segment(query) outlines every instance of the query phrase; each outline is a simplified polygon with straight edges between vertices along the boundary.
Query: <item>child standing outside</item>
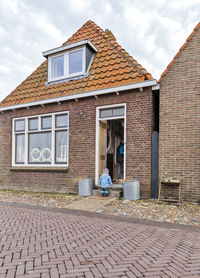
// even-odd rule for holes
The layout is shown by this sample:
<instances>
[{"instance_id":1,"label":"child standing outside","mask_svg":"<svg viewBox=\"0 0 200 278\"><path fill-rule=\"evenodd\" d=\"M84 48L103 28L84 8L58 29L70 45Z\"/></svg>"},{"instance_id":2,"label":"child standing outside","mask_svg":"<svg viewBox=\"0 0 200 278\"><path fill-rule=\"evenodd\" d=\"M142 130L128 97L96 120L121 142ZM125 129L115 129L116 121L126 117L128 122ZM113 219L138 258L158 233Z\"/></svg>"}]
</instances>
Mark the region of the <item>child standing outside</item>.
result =
<instances>
[{"instance_id":1,"label":"child standing outside","mask_svg":"<svg viewBox=\"0 0 200 278\"><path fill-rule=\"evenodd\" d=\"M103 171L103 173L100 178L100 182L101 190L100 192L103 197L105 196L107 197L109 192L109 188L111 184L112 186L112 182L111 177L110 177L108 168L104 168Z\"/></svg>"}]
</instances>

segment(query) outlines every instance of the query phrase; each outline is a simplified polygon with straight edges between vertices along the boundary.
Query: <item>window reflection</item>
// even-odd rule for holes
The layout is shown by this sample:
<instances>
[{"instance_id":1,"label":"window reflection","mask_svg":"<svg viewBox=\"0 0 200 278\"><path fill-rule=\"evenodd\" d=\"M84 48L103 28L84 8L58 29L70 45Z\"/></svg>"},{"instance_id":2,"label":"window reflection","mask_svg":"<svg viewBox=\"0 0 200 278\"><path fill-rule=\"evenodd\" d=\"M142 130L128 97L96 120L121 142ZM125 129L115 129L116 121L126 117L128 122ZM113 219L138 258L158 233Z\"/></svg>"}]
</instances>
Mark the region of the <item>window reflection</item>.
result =
<instances>
[{"instance_id":1,"label":"window reflection","mask_svg":"<svg viewBox=\"0 0 200 278\"><path fill-rule=\"evenodd\" d=\"M33 133L29 134L29 163L51 163L52 158L51 143L51 132L47 132L43 133Z\"/></svg>"},{"instance_id":2,"label":"window reflection","mask_svg":"<svg viewBox=\"0 0 200 278\"><path fill-rule=\"evenodd\" d=\"M77 51L74 52L70 53L69 54L69 74L77 73L78 72L82 72L82 61L83 51L81 50Z\"/></svg>"},{"instance_id":3,"label":"window reflection","mask_svg":"<svg viewBox=\"0 0 200 278\"><path fill-rule=\"evenodd\" d=\"M16 136L16 155L15 159L16 163L24 163L25 161L25 135L23 134L19 134L17 135Z\"/></svg>"},{"instance_id":4,"label":"window reflection","mask_svg":"<svg viewBox=\"0 0 200 278\"><path fill-rule=\"evenodd\" d=\"M52 78L59 77L64 75L64 55L61 56L52 58L51 61L51 76Z\"/></svg>"}]
</instances>

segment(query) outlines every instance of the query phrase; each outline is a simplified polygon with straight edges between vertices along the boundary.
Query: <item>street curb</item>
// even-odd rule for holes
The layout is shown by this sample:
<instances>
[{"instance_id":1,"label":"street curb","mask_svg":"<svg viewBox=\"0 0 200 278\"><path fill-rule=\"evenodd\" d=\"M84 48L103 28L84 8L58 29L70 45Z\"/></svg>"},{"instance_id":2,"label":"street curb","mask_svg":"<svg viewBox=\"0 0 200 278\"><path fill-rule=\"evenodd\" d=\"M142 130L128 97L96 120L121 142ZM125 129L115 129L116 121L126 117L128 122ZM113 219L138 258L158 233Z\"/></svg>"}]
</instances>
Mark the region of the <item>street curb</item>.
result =
<instances>
[{"instance_id":1,"label":"street curb","mask_svg":"<svg viewBox=\"0 0 200 278\"><path fill-rule=\"evenodd\" d=\"M120 222L136 224L144 225L149 226L154 226L160 228L165 228L176 229L185 231L196 232L200 233L200 227L198 227L190 225L180 224L176 224L163 222L151 221L153 220L140 219L132 217L126 217L103 214L92 212L78 210L65 208L57 208L47 207L36 205L31 205L23 203L8 202L4 202L0 201L0 206L6 206L22 208L37 210L39 210L49 212L60 213L72 215L82 216L106 220L110 220Z\"/></svg>"}]
</instances>

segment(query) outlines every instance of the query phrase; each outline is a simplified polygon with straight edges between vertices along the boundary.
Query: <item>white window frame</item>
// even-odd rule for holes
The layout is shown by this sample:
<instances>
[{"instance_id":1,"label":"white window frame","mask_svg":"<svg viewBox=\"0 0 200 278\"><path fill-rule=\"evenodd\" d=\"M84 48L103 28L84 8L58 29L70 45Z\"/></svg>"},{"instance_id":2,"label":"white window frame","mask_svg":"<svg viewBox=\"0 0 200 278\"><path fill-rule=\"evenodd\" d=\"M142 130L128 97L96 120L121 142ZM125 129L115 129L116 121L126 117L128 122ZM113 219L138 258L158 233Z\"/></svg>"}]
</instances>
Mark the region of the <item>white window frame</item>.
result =
<instances>
[{"instance_id":1,"label":"white window frame","mask_svg":"<svg viewBox=\"0 0 200 278\"><path fill-rule=\"evenodd\" d=\"M59 80L75 77L85 74L86 68L86 46L84 46L82 47L76 48L72 50L58 53L54 55L48 56L48 82L58 81ZM69 73L69 54L80 50L82 50L82 71L70 74ZM51 68L52 60L52 59L56 57L62 56L63 54L64 56L64 74L63 76L55 77L52 78L51 75L52 66Z\"/></svg>"},{"instance_id":2,"label":"white window frame","mask_svg":"<svg viewBox=\"0 0 200 278\"><path fill-rule=\"evenodd\" d=\"M66 75L65 70L66 70L65 67L65 55L64 53L60 53L55 55L54 55L48 58L48 77L49 81L54 81L60 79L64 79L65 75ZM51 77L52 63L52 59L57 57L61 57L59 56L64 56L64 60L63 58L64 62L63 60L64 64L63 66L64 70L62 71L64 71L64 75L57 77Z\"/></svg>"},{"instance_id":3,"label":"white window frame","mask_svg":"<svg viewBox=\"0 0 200 278\"><path fill-rule=\"evenodd\" d=\"M67 111L61 111L63 112L59 112L44 114L39 114L31 116L22 117L14 118L12 120L12 166L15 167L48 167L46 168L55 167L64 168L68 167L69 161L69 112ZM47 131L51 131L52 137L51 136L52 154L52 160L50 164L42 164L44 163L38 164L28 163L28 135L32 133L49 132ZM55 141L56 131L60 131L58 130L63 131L61 130L66 130L67 132L67 163L55 163ZM15 135L18 134L25 134L25 162L23 163L16 163L15 157L16 153L16 144ZM64 127L56 128L56 123L55 118L57 115L61 115L63 114L67 114L68 116L68 123L67 127ZM41 118L46 116L52 116L52 128L50 129L41 129ZM35 130L29 131L28 128L28 123L29 119L34 118L38 117L39 121L38 125L38 129L36 132ZM15 132L15 120L22 120L24 119L25 121L25 131L23 131Z\"/></svg>"}]
</instances>

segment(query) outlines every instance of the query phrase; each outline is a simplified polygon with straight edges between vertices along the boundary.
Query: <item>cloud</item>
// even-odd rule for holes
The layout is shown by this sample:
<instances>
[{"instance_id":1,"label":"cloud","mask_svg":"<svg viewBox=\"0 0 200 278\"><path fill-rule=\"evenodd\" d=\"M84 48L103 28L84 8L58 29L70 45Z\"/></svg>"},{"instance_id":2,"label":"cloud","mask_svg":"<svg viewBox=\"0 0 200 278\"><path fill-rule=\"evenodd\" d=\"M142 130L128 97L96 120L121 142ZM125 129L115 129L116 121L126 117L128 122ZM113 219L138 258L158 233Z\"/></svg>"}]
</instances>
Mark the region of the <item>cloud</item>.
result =
<instances>
[{"instance_id":1,"label":"cloud","mask_svg":"<svg viewBox=\"0 0 200 278\"><path fill-rule=\"evenodd\" d=\"M84 0L79 0L73 1L75 0L70 0L69 3L70 8L73 9L74 14L75 13L81 13L81 14L88 10L90 8L91 2L92 1ZM93 0L92 2L94 2Z\"/></svg>"},{"instance_id":2,"label":"cloud","mask_svg":"<svg viewBox=\"0 0 200 278\"><path fill-rule=\"evenodd\" d=\"M2 2L1 4L1 8L5 8L4 9L9 11L10 12L15 15L17 15L19 11L19 1L17 0L14 0L10 1L0 1Z\"/></svg>"},{"instance_id":3,"label":"cloud","mask_svg":"<svg viewBox=\"0 0 200 278\"><path fill-rule=\"evenodd\" d=\"M0 65L0 74L3 73L9 73L11 71L10 67L6 66Z\"/></svg>"},{"instance_id":4,"label":"cloud","mask_svg":"<svg viewBox=\"0 0 200 278\"><path fill-rule=\"evenodd\" d=\"M96 0L67 0L63 1L49 0L0 0L1 7L0 12L0 62L0 101L26 78L33 70L39 66L44 59L41 52L59 46L89 19L91 19L104 29L109 28L114 34L121 45L141 64L158 79L162 72L184 42L200 18L200 0L192 0L183 2L179 0L146 0L141 2L141 0L126 0L122 1L110 0L104 0L100 1Z\"/></svg>"}]
</instances>

